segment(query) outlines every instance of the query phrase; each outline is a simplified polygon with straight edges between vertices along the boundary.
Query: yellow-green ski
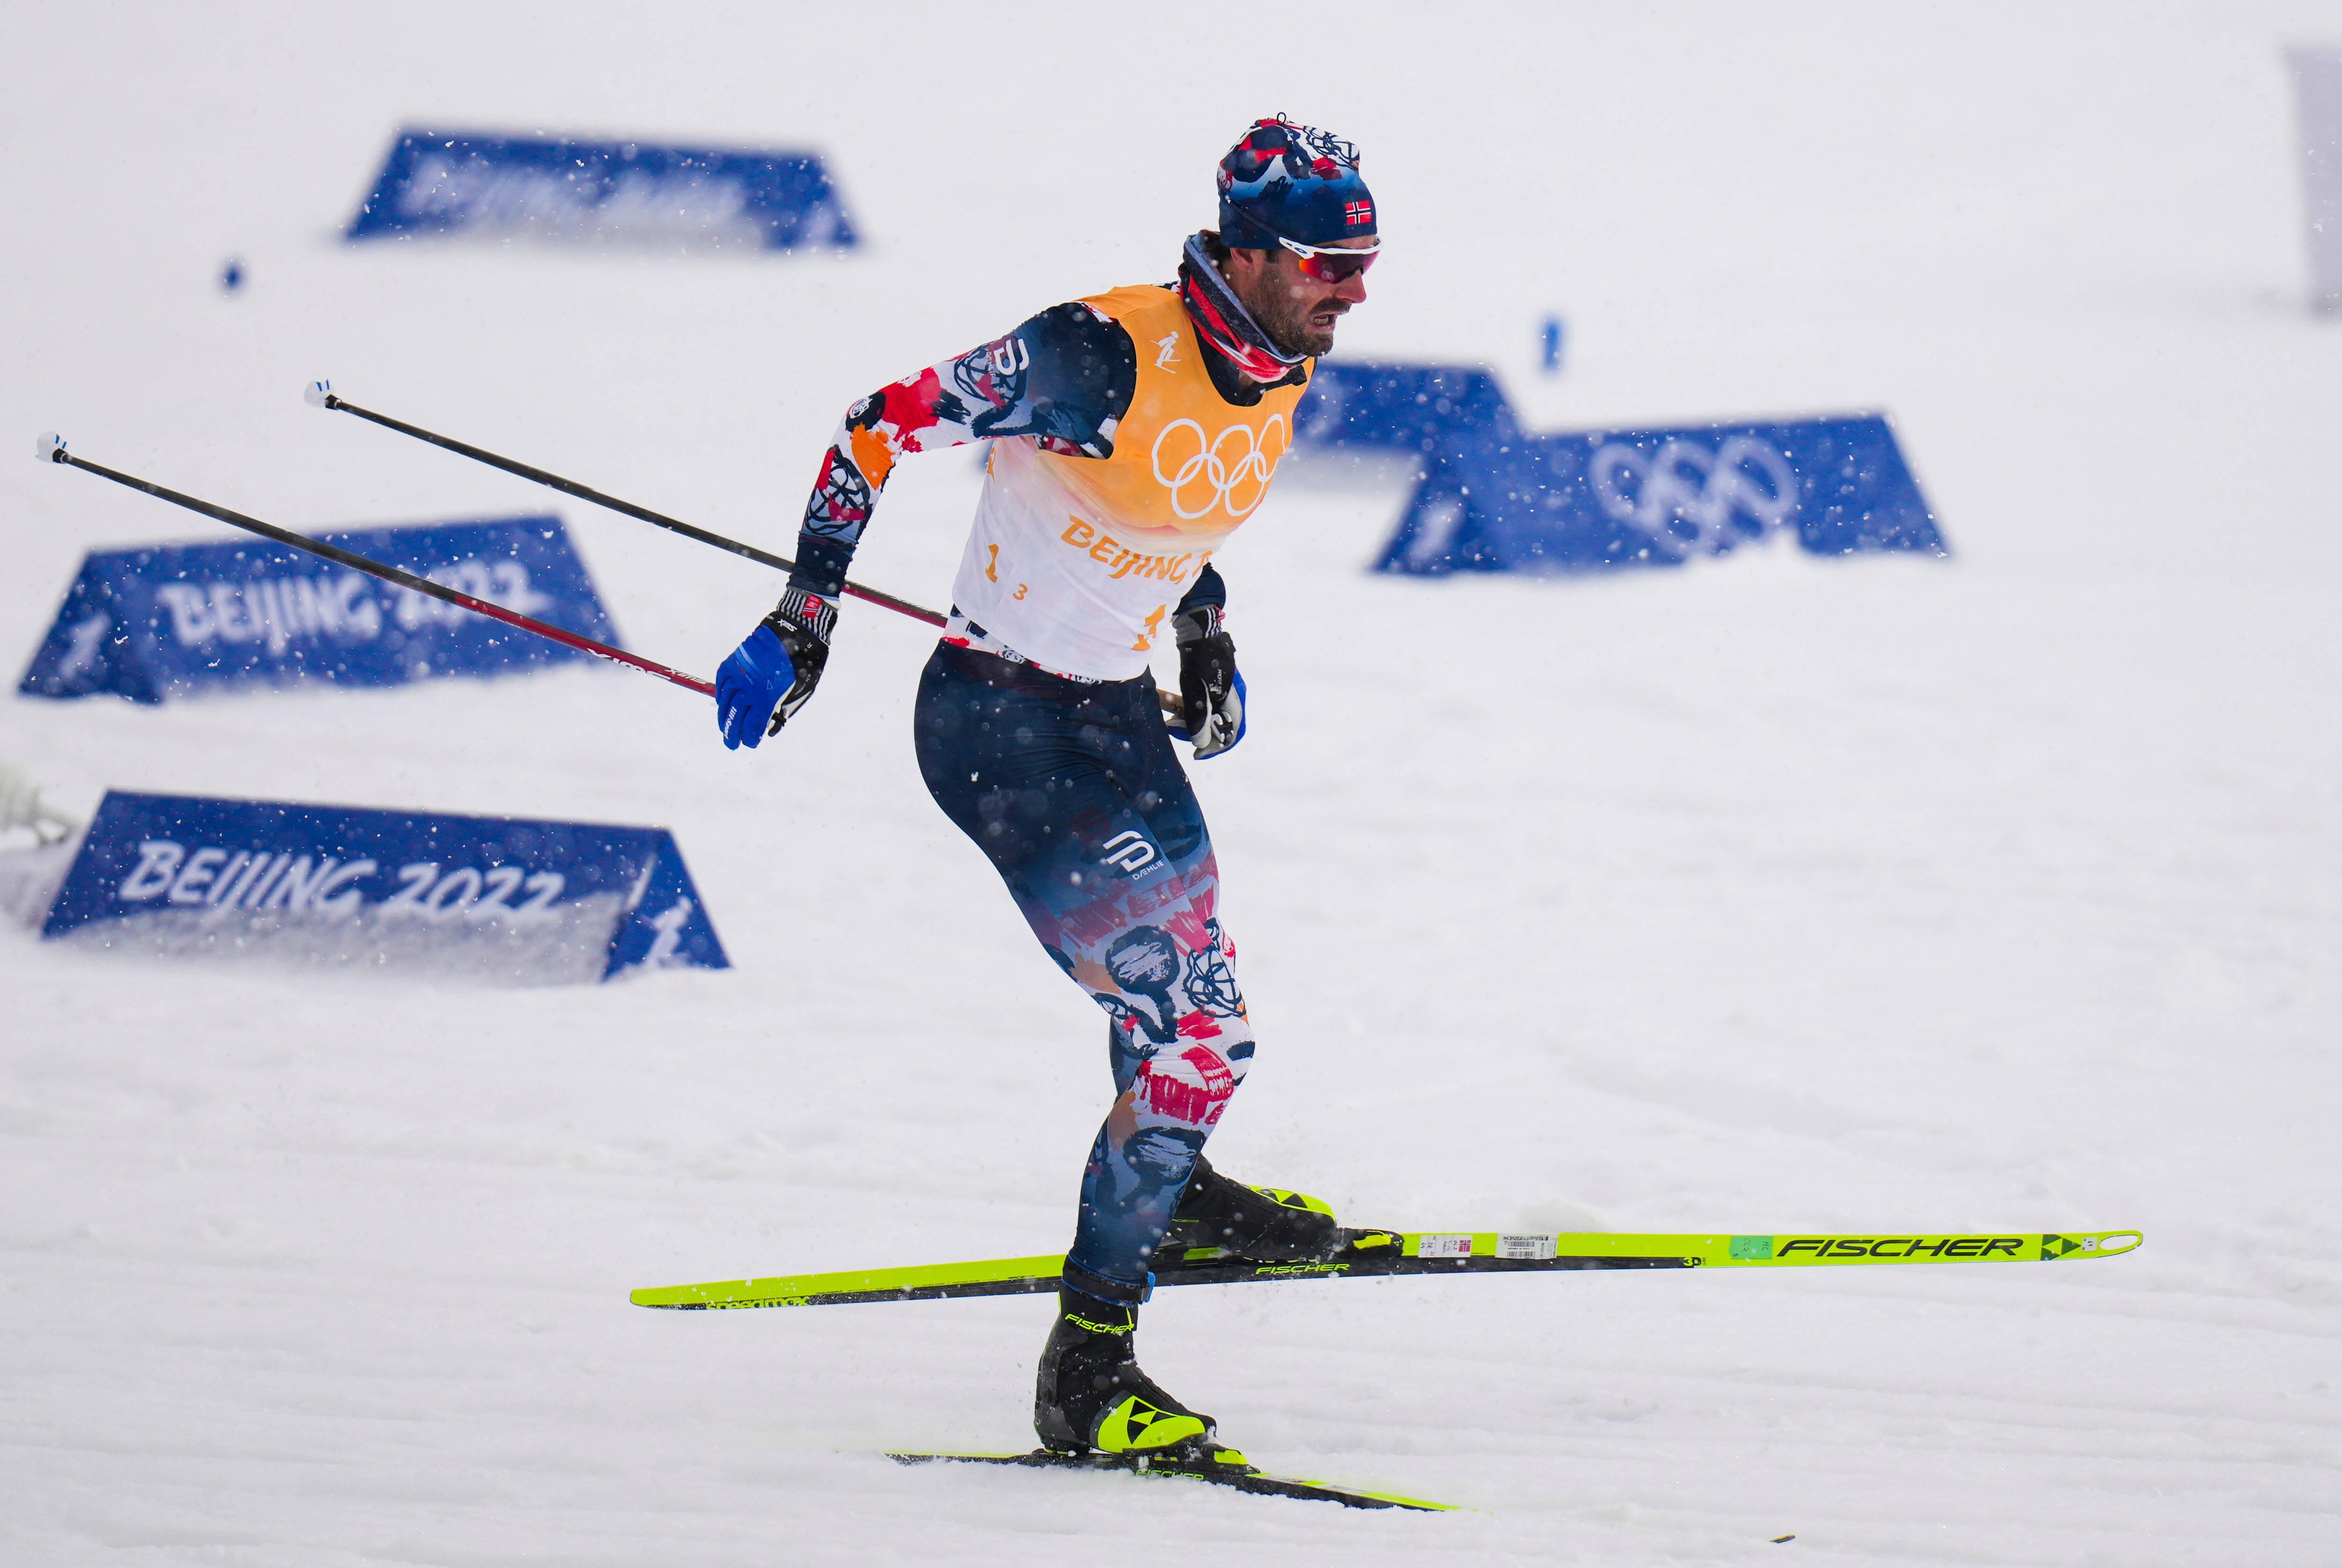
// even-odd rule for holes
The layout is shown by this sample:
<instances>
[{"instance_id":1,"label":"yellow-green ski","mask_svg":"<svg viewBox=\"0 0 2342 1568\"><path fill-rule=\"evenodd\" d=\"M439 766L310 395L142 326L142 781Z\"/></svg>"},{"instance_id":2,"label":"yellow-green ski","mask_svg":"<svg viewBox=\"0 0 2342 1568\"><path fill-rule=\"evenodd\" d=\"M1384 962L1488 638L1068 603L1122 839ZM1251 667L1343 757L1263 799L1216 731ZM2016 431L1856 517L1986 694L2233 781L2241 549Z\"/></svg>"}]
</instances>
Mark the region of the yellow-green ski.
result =
<instances>
[{"instance_id":1,"label":"yellow-green ski","mask_svg":"<svg viewBox=\"0 0 2342 1568\"><path fill-rule=\"evenodd\" d=\"M893 1452L886 1456L906 1465L943 1463L1118 1472L1139 1475L1188 1479L1229 1487L1250 1493L1337 1503L1351 1508L1445 1512L1456 1511L1453 1505L1387 1493L1366 1492L1262 1473L1238 1454L1224 1450L1224 1463L1185 1463L1165 1455L1068 1453L1039 1449L1025 1453L1000 1454Z\"/></svg>"},{"instance_id":2,"label":"yellow-green ski","mask_svg":"<svg viewBox=\"0 0 2342 1568\"><path fill-rule=\"evenodd\" d=\"M1400 1274L1470 1273L1651 1268L1826 1266L2077 1260L2118 1255L2143 1243L2139 1231L1958 1233L1877 1231L1861 1234L1588 1233L1479 1232L1397 1232L1348 1231L1344 1250L1325 1262L1274 1263L1239 1259L1215 1249L1194 1249L1155 1273L1157 1286ZM1051 1292L1058 1288L1061 1253L1031 1257L740 1280L636 1290L630 1300L640 1306L676 1309L720 1309L827 1304Z\"/></svg>"}]
</instances>

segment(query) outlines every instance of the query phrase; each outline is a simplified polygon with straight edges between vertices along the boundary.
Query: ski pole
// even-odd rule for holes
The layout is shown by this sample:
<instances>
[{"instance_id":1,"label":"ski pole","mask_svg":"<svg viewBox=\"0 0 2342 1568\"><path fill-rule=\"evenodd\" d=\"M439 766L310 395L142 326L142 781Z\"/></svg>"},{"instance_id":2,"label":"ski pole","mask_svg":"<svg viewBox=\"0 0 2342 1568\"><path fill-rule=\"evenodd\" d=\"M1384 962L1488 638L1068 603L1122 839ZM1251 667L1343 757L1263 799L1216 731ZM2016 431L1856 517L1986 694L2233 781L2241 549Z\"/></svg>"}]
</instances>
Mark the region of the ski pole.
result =
<instances>
[{"instance_id":1,"label":"ski pole","mask_svg":"<svg viewBox=\"0 0 2342 1568\"><path fill-rule=\"evenodd\" d=\"M795 563L748 544L616 498L574 481L359 406L332 393L330 381L312 381L305 390L305 400L325 410L344 412L456 453L501 470L785 572L795 570ZM847 581L843 592L936 627L946 625L946 616L890 594Z\"/></svg>"},{"instance_id":2,"label":"ski pole","mask_svg":"<svg viewBox=\"0 0 2342 1568\"><path fill-rule=\"evenodd\" d=\"M329 380L309 382L304 392L305 401L324 410L344 412L516 475L784 572L794 571L795 563L748 544L645 508L542 469L534 467L355 404L334 393ZM843 592L936 627L946 625L946 617L927 608L847 580ZM1158 704L1168 717L1184 724L1184 702L1176 694L1157 690Z\"/></svg>"},{"instance_id":3,"label":"ski pole","mask_svg":"<svg viewBox=\"0 0 2342 1568\"><path fill-rule=\"evenodd\" d=\"M325 543L226 509L70 454L63 437L46 433L38 438L36 458L79 468L192 511L397 585L510 624L547 639L657 676L706 695L714 696L714 684L665 665Z\"/></svg>"}]
</instances>

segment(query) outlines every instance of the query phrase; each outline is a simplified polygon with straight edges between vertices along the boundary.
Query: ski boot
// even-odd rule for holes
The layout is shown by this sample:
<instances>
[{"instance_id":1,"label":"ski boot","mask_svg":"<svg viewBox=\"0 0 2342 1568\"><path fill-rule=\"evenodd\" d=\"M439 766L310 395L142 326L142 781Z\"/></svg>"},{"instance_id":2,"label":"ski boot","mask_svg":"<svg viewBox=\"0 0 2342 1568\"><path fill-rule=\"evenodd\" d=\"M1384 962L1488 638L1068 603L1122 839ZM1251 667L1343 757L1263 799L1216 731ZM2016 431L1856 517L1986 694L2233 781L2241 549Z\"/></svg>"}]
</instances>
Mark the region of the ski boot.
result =
<instances>
[{"instance_id":1,"label":"ski boot","mask_svg":"<svg viewBox=\"0 0 2342 1568\"><path fill-rule=\"evenodd\" d=\"M1139 1469L1251 1470L1243 1454L1216 1442L1214 1418L1189 1410L1156 1384L1134 1361L1136 1304L1107 1303L1079 1290L1060 1288L1057 1316L1039 1362L1035 1410L1035 1426L1045 1450Z\"/></svg>"},{"instance_id":2,"label":"ski boot","mask_svg":"<svg viewBox=\"0 0 2342 1568\"><path fill-rule=\"evenodd\" d=\"M1218 1174L1200 1154L1157 1255L1175 1263L1188 1248L1216 1248L1245 1260L1266 1262L1318 1262L1331 1258L1345 1249L1350 1233L1337 1224L1329 1205L1315 1197L1281 1189L1246 1186Z\"/></svg>"}]
</instances>

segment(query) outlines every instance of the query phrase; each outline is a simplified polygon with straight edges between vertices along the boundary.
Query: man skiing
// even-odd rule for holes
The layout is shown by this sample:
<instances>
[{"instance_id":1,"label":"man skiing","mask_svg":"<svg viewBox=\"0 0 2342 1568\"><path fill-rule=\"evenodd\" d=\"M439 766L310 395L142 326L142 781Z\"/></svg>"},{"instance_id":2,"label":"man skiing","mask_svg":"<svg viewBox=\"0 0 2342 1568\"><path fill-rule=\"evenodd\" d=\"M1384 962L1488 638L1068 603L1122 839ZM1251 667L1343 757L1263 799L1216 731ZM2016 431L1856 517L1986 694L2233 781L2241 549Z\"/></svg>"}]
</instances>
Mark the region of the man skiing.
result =
<instances>
[{"instance_id":1,"label":"man skiing","mask_svg":"<svg viewBox=\"0 0 2342 1568\"><path fill-rule=\"evenodd\" d=\"M822 462L782 602L719 668L717 717L726 746L757 745L808 701L825 666L846 570L878 491L904 454L986 440L987 476L954 589L952 615L918 688L914 736L924 781L939 805L992 861L1048 955L1106 1011L1116 1097L1088 1158L1056 1320L1039 1366L1035 1424L1047 1449L1241 1464L1213 1424L1156 1385L1136 1364L1133 1333L1157 1249L1206 1245L1266 1261L1330 1257L1350 1240L1316 1201L1236 1183L1212 1171L1201 1150L1253 1059L1255 1044L1218 916L1216 865L1200 809L1170 739L1189 739L1199 761L1228 751L1246 734L1245 696L1213 555L1260 502L1291 437L1294 409L1379 248L1375 208L1349 143L1281 117L1256 122L1218 165L1219 227L1186 240L1176 285L1127 286L1041 311L1005 337L906 377L853 404ZM1184 733L1166 728L1148 655L1176 650Z\"/></svg>"}]
</instances>

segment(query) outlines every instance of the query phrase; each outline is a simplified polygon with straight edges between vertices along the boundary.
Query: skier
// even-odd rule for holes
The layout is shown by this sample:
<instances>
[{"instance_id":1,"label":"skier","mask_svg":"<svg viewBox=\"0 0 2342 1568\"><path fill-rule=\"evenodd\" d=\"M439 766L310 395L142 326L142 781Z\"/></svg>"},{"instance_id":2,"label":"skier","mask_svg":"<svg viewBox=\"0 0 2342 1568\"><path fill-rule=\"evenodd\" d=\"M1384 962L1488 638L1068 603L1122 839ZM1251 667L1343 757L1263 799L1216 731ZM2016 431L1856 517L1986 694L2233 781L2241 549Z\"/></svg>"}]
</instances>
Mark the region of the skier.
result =
<instances>
[{"instance_id":1,"label":"skier","mask_svg":"<svg viewBox=\"0 0 2342 1568\"><path fill-rule=\"evenodd\" d=\"M1211 1245L1265 1261L1330 1257L1350 1239L1316 1199L1239 1184L1211 1170L1201 1149L1253 1059L1255 1044L1217 913L1217 868L1199 806L1170 738L1188 739L1198 761L1225 754L1246 734L1246 700L1214 554L1261 500L1291 437L1294 409L1379 249L1375 208L1351 144L1282 117L1256 122L1218 164L1218 226L1186 240L1175 285L1125 286L1041 311L1007 335L887 385L852 405L822 462L783 599L718 670L717 719L727 747L756 746L808 701L825 667L847 567L878 493L902 455L986 440L988 468L943 637L922 674L914 724L918 765L936 803L992 861L1048 955L1106 1011L1116 1098L1088 1156L1054 1324L1039 1365L1035 1425L1046 1448L1197 1463L1242 1463L1213 1423L1159 1388L1136 1364L1133 1333L1157 1248ZM1147 658L1176 650L1184 734L1166 728Z\"/></svg>"}]
</instances>

